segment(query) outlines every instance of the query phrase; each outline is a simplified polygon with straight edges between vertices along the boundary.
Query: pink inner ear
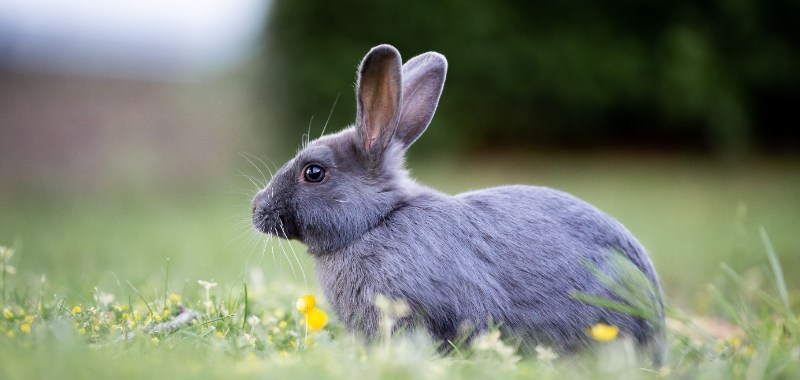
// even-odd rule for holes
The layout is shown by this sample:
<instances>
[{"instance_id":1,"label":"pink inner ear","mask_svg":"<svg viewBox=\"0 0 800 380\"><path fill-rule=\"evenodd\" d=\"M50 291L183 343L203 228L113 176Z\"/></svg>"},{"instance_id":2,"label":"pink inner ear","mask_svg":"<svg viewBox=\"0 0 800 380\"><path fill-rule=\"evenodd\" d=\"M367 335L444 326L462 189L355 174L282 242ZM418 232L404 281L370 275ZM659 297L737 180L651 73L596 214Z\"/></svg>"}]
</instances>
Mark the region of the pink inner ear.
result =
<instances>
[{"instance_id":1,"label":"pink inner ear","mask_svg":"<svg viewBox=\"0 0 800 380\"><path fill-rule=\"evenodd\" d=\"M399 116L402 84L400 58L395 52L385 51L378 51L369 55L362 64L366 66L362 70L359 80L359 100L361 111L361 121L364 140L365 151L372 154L374 146L378 149L385 149L394 133Z\"/></svg>"},{"instance_id":2,"label":"pink inner ear","mask_svg":"<svg viewBox=\"0 0 800 380\"><path fill-rule=\"evenodd\" d=\"M379 139L389 141L394 128L394 121L397 112L396 108L398 103L399 85L389 72L382 75L376 75L369 85L362 87L362 93L365 99L369 99L365 108L363 118L366 133L365 146L366 151L370 152L375 143Z\"/></svg>"}]
</instances>

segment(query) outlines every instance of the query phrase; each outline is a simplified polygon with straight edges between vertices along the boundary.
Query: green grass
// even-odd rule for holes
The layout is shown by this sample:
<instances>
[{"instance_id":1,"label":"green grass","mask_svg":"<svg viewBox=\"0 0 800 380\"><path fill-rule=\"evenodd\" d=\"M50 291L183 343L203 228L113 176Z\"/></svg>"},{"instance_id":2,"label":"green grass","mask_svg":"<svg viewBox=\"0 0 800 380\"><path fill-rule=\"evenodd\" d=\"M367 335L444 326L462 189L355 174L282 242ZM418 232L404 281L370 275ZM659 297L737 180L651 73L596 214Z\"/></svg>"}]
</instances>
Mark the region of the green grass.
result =
<instances>
[{"instance_id":1,"label":"green grass","mask_svg":"<svg viewBox=\"0 0 800 380\"><path fill-rule=\"evenodd\" d=\"M625 338L601 344L597 350L572 358L549 359L545 347L539 356L518 359L506 349L515 343L486 341L479 347L460 347L449 355L438 355L433 344L413 344L402 336L368 347L343 332L321 298L311 262L300 244L293 245L297 260L286 243L264 245L246 227L249 199L232 191L253 188L244 178L233 177L197 187L133 191L123 188L71 193L34 185L24 191L0 191L0 245L17 247L17 253L7 260L17 273L5 273L3 308L14 316L0 318L0 373L2 378L175 377L210 378L294 377L361 378L655 378L657 369L635 362ZM795 311L800 300L800 178L800 165L793 161L761 160L734 165L690 157L654 158L615 156L543 157L511 154L490 160L411 162L412 174L422 182L451 193L501 184L524 183L555 187L580 196L621 221L646 245L661 276L673 319L701 314L727 321L740 328L725 340L711 339L702 331L669 330L668 378L797 378L800 374L800 338ZM203 316L179 333L149 335L142 329L152 311L167 321L177 313L177 298ZM293 304L300 295L315 294L331 318L325 330L308 335ZM208 299L198 280L217 281ZM142 317L131 327L126 314L135 319L132 309ZM133 338L113 341L130 330ZM759 226L767 233L770 244L765 243ZM308 282L303 280L298 263L304 268ZM77 305L82 311L70 315Z\"/></svg>"}]
</instances>

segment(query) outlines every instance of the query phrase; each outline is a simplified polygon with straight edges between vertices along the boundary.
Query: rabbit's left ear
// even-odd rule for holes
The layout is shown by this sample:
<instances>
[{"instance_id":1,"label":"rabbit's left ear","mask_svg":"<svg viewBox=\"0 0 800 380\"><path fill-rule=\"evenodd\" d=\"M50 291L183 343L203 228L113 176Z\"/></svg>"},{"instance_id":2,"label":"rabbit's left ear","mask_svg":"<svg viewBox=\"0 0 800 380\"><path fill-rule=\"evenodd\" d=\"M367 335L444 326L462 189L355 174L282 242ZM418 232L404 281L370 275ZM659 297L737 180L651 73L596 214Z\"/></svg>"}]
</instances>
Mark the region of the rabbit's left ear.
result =
<instances>
[{"instance_id":1,"label":"rabbit's left ear","mask_svg":"<svg viewBox=\"0 0 800 380\"><path fill-rule=\"evenodd\" d=\"M390 45L382 45L372 48L360 65L357 86L357 111L356 128L363 142L363 147L367 155L374 158L381 156L391 140L399 119L402 97L401 57L398 51Z\"/></svg>"},{"instance_id":2,"label":"rabbit's left ear","mask_svg":"<svg viewBox=\"0 0 800 380\"><path fill-rule=\"evenodd\" d=\"M402 94L402 104L400 120L394 135L394 139L402 143L404 149L409 147L425 130L432 119L442 92L447 70L447 61L443 55L433 52L428 52L413 58L402 66L403 89Z\"/></svg>"}]
</instances>

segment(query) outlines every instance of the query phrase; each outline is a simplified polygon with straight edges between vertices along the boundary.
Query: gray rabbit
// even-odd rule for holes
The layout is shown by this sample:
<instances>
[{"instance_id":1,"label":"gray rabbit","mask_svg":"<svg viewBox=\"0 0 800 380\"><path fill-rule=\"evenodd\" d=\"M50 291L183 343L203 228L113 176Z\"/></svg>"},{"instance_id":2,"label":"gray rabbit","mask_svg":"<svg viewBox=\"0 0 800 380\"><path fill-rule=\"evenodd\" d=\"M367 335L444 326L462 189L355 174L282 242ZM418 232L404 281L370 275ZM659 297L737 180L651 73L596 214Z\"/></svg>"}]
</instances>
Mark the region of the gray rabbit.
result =
<instances>
[{"instance_id":1,"label":"gray rabbit","mask_svg":"<svg viewBox=\"0 0 800 380\"><path fill-rule=\"evenodd\" d=\"M573 290L616 300L616 296L581 263L588 262L613 275L614 269L607 266L609 255L618 250L656 285L659 307L658 318L664 320L657 275L643 247L623 225L594 207L566 193L544 187L526 186L504 186L449 196L414 182L404 168L404 152L425 131L435 112L446 76L447 60L435 52L424 53L402 64L400 53L390 45L373 47L360 64L356 88L357 114L355 125L314 141L283 166L253 200L253 225L261 232L304 243L315 260L319 282L336 315L349 331L358 330L368 339L376 337L379 315L373 303L377 294L406 301L417 321L438 341L454 340L464 324L472 324L472 336L486 330L489 320L499 323L504 334L518 340L524 352L539 344L548 344L568 354L591 344L586 329L599 322L618 326L621 334L630 337L658 361L662 337L656 324L572 299Z\"/></svg>"}]
</instances>

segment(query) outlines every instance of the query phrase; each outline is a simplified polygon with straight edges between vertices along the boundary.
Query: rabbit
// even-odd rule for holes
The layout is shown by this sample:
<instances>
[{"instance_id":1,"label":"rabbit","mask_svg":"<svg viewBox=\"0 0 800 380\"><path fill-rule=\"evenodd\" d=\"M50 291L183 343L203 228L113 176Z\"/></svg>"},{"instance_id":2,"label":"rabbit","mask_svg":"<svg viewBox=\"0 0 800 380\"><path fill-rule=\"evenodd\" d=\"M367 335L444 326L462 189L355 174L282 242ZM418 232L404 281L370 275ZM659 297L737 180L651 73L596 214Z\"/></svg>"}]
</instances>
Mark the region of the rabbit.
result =
<instances>
[{"instance_id":1,"label":"rabbit","mask_svg":"<svg viewBox=\"0 0 800 380\"><path fill-rule=\"evenodd\" d=\"M450 196L416 183L404 168L404 152L420 137L431 121L443 89L448 64L444 56L433 51L415 57L403 64L399 52L388 44L372 48L358 67L356 88L357 112L355 124L337 133L315 139L279 169L252 201L252 223L259 232L302 242L314 260L319 283L333 311L348 331L357 331L368 340L377 337L380 314L373 304L377 295L405 301L421 325L439 342L457 339L465 323L472 326L471 338L489 329L489 320L500 324L500 331L518 342L525 353L544 343L566 354L592 345L586 329L597 323L616 325L621 333L652 352L658 362L662 338L658 324L574 300L572 290L614 299L615 295L581 263L588 261L609 272L607 257L618 250L656 285L658 303L661 290L656 272L644 248L623 225L591 205L567 193L545 187L516 185L497 187ZM663 305L657 317L663 321Z\"/></svg>"}]
</instances>

